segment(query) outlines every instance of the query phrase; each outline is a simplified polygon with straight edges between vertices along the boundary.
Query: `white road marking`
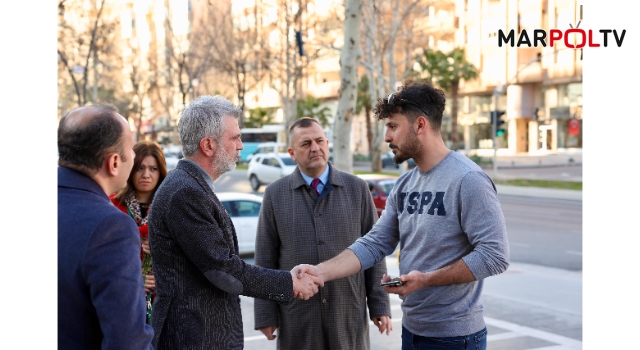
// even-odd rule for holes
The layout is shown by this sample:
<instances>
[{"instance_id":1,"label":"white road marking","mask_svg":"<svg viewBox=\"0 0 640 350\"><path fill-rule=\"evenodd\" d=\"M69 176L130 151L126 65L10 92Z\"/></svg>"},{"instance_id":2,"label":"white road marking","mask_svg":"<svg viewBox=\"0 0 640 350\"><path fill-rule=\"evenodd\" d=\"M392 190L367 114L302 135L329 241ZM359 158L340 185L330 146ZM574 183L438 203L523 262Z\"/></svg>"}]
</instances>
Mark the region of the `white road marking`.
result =
<instances>
[{"instance_id":1,"label":"white road marking","mask_svg":"<svg viewBox=\"0 0 640 350\"><path fill-rule=\"evenodd\" d=\"M246 342L258 340L263 339L267 340L266 336L262 335L258 335L258 336L245 337L244 340Z\"/></svg>"},{"instance_id":2,"label":"white road marking","mask_svg":"<svg viewBox=\"0 0 640 350\"><path fill-rule=\"evenodd\" d=\"M521 334L523 336L527 336L545 340L551 342L561 345L561 347L556 350L565 349L567 350L572 349L582 349L582 342L574 339L543 331L523 326L513 323L488 317L484 317L486 324L501 328L512 332ZM557 349L555 348L545 347L544 349ZM535 350L540 350L544 348L539 348ZM487 340L491 340L490 336Z\"/></svg>"},{"instance_id":3,"label":"white road marking","mask_svg":"<svg viewBox=\"0 0 640 350\"><path fill-rule=\"evenodd\" d=\"M572 350L576 349L575 347L571 347L560 345L556 345L552 346L548 346L531 349L527 349L530 350Z\"/></svg>"},{"instance_id":4,"label":"white road marking","mask_svg":"<svg viewBox=\"0 0 640 350\"><path fill-rule=\"evenodd\" d=\"M488 341L495 341L520 337L522 336L522 334L515 332L505 332L497 334L493 335L489 333L487 337Z\"/></svg>"}]
</instances>

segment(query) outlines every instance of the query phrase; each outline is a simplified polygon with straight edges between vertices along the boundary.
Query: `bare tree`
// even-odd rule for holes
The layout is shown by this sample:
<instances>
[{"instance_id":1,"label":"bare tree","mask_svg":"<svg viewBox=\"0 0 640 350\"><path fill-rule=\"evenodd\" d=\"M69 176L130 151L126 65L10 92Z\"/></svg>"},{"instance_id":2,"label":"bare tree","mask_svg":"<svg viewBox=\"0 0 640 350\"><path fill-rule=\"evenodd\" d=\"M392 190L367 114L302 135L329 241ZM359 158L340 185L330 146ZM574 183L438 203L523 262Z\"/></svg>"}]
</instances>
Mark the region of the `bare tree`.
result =
<instances>
[{"instance_id":1,"label":"bare tree","mask_svg":"<svg viewBox=\"0 0 640 350\"><path fill-rule=\"evenodd\" d=\"M375 103L381 98L394 91L399 73L403 81L411 73L416 55L413 50L427 47L426 37L430 35L441 37L448 34L435 31L425 32L423 28L418 28L416 24L425 22L424 14L430 6L449 6L453 2L449 0L396 0L392 2L379 0L366 0L363 9L363 34L362 45L364 53L361 63L366 69L369 80L369 90L371 102ZM383 122L375 118L372 124L372 171L381 171L382 167L381 160L384 132ZM395 49L399 45L401 49ZM397 61L398 56L401 60Z\"/></svg>"},{"instance_id":2,"label":"bare tree","mask_svg":"<svg viewBox=\"0 0 640 350\"><path fill-rule=\"evenodd\" d=\"M326 18L321 18L315 13L307 12L308 4L306 0L277 0L277 11L278 17L275 23L267 24L269 32L264 34L277 39L277 42L269 42L267 48L269 71L268 80L271 87L279 93L283 109L285 122L287 130L297 118L297 101L305 97L302 92L305 79L313 68L312 63L318 58L326 54L328 49L335 40L336 31L331 27L341 23L332 13ZM299 45L302 41L302 51Z\"/></svg>"},{"instance_id":3,"label":"bare tree","mask_svg":"<svg viewBox=\"0 0 640 350\"><path fill-rule=\"evenodd\" d=\"M230 5L224 2L220 2L215 6L210 8L208 17L210 21L215 18L216 26L208 26L213 29L207 32L212 43L210 55L211 64L215 71L223 74L230 80L235 92L239 106L244 112L245 106L245 98L246 92L256 87L268 73L267 61L268 55L266 42L260 20L258 1L252 8L246 8L242 14L234 18ZM243 127L244 121L240 119L240 126Z\"/></svg>"},{"instance_id":4,"label":"bare tree","mask_svg":"<svg viewBox=\"0 0 640 350\"><path fill-rule=\"evenodd\" d=\"M356 106L357 94L357 69L360 56L359 49L360 43L361 9L362 5L361 0L346 0L344 27L344 45L341 52L340 61L340 79L341 83L339 93L339 100L334 123L334 134L333 141L334 159L336 167L346 172L353 173L353 158L351 157L350 140L352 122Z\"/></svg>"},{"instance_id":5,"label":"bare tree","mask_svg":"<svg viewBox=\"0 0 640 350\"><path fill-rule=\"evenodd\" d=\"M58 48L57 52L60 62L69 75L73 84L77 99L78 106L84 106L87 102L87 87L89 79L89 71L95 72L98 58L97 43L102 34L100 30L101 24L101 16L103 11L105 0L101 0L89 15L89 23L85 31L78 31L78 28L69 24L66 19L65 15L69 8L78 7L80 2L69 0L62 0L58 1L59 19ZM81 78L76 78L76 74L81 75ZM94 76L94 81L98 80ZM96 97L94 91L94 100ZM93 63L93 67L89 64Z\"/></svg>"},{"instance_id":6,"label":"bare tree","mask_svg":"<svg viewBox=\"0 0 640 350\"><path fill-rule=\"evenodd\" d=\"M129 119L133 120L137 130L136 136L136 140L142 140L142 124L144 105L145 100L149 97L149 92L151 88L149 77L149 72L144 69L140 63L137 54L131 63L131 70L128 76L132 88L131 95L131 103L129 107Z\"/></svg>"},{"instance_id":7,"label":"bare tree","mask_svg":"<svg viewBox=\"0 0 640 350\"><path fill-rule=\"evenodd\" d=\"M193 33L189 34L190 38L179 38L173 34L171 20L167 19L168 32L174 40L168 43L168 52L173 63L170 67L172 67L171 73L172 77L171 81L176 84L182 97L182 105L186 106L188 96L193 97L194 88L210 66L209 58L205 48L208 44L201 36ZM183 46L188 46L188 49L183 50Z\"/></svg>"}]
</instances>

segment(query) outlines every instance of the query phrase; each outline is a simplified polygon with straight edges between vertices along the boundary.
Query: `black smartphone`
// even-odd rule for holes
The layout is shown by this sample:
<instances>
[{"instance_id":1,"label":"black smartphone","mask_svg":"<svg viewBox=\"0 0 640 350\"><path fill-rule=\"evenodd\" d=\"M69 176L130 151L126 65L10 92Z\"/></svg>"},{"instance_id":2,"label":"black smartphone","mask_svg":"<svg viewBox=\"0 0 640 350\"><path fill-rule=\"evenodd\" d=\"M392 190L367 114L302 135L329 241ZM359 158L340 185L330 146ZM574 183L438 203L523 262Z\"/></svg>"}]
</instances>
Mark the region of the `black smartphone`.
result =
<instances>
[{"instance_id":1,"label":"black smartphone","mask_svg":"<svg viewBox=\"0 0 640 350\"><path fill-rule=\"evenodd\" d=\"M390 286L394 287L401 286L403 283L398 276L390 281L386 282L383 282L379 285L384 286Z\"/></svg>"}]
</instances>

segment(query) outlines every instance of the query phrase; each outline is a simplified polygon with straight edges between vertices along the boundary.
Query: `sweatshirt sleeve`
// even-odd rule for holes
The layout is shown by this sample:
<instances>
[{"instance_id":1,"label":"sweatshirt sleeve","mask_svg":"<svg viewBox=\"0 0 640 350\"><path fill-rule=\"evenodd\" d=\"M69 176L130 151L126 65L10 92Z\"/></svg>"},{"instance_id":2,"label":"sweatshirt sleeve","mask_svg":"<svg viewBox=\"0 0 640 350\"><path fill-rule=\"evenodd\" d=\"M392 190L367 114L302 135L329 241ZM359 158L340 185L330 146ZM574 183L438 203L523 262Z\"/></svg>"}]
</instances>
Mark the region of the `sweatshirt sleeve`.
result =
<instances>
[{"instance_id":1,"label":"sweatshirt sleeve","mask_svg":"<svg viewBox=\"0 0 640 350\"><path fill-rule=\"evenodd\" d=\"M466 175L461 182L460 195L461 215L460 220L462 228L474 248L472 252L462 258L476 278L478 280L505 272L509 265L509 248L505 221L493 182L487 175L476 170Z\"/></svg>"},{"instance_id":2,"label":"sweatshirt sleeve","mask_svg":"<svg viewBox=\"0 0 640 350\"><path fill-rule=\"evenodd\" d=\"M396 187L393 188L387 198L385 208L381 216L368 233L354 242L348 249L352 250L359 260L363 269L367 269L384 260L385 257L393 253L397 246L399 241L397 210L395 199L395 195Z\"/></svg>"}]
</instances>

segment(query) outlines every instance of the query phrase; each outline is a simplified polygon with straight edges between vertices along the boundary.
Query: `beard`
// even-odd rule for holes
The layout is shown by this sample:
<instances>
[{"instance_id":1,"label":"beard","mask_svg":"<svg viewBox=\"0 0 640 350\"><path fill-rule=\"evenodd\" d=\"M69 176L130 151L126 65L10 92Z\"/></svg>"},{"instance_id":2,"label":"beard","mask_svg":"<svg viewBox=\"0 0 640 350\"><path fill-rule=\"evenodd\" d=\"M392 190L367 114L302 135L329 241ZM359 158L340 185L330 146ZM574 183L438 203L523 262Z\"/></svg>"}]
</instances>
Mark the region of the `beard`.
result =
<instances>
[{"instance_id":1,"label":"beard","mask_svg":"<svg viewBox=\"0 0 640 350\"><path fill-rule=\"evenodd\" d=\"M219 176L227 172L235 170L237 160L240 154L234 153L229 153L220 146L215 153L215 159L211 169L213 173Z\"/></svg>"},{"instance_id":2,"label":"beard","mask_svg":"<svg viewBox=\"0 0 640 350\"><path fill-rule=\"evenodd\" d=\"M419 141L415 132L412 132L408 137L405 143L401 148L390 143L389 147L398 151L394 154L393 161L396 164L400 164L406 161L411 158L414 158L415 154L419 152L421 148L421 145Z\"/></svg>"}]
</instances>

